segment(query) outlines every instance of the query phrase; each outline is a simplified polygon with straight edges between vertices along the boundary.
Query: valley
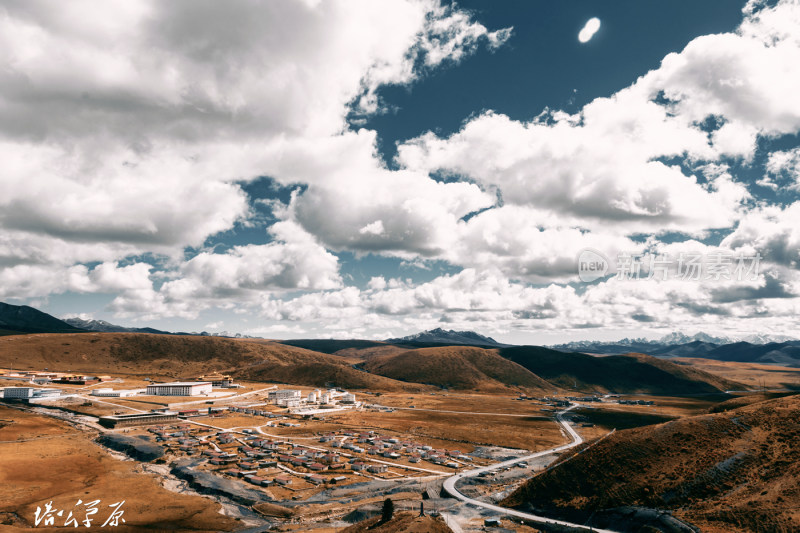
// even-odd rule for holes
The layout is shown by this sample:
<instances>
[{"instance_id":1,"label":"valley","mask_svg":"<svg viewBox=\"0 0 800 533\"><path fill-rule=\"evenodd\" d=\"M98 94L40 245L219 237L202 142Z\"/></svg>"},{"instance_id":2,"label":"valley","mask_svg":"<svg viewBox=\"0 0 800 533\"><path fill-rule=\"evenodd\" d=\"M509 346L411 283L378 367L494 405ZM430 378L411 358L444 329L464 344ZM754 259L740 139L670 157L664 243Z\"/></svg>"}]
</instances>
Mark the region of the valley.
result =
<instances>
[{"instance_id":1,"label":"valley","mask_svg":"<svg viewBox=\"0 0 800 533\"><path fill-rule=\"evenodd\" d=\"M616 444L709 416L720 416L773 401L751 385L758 374L769 376L773 368L747 367L748 385L733 380L745 374L732 363L695 364L693 359L666 361L643 355L596 357L563 353L537 347L413 346L357 341L286 342L117 332L13 335L0 338L0 363L6 377L32 381L34 376L78 375L101 376L98 382L24 384L34 390L58 389L60 395L7 403L1 418L7 420L4 459L38 475L21 476L16 469L0 471L0 480L15 487L16 495L0 510L4 531L32 528L36 507L49 502L65 506L74 495L69 488L55 492L56 480L73 477L90 488L85 495L108 500L105 476L129 478L161 486L164 513L183 498L192 498L191 513L156 519L157 507L144 511L133 494L122 531L137 531L156 520L175 530L202 531L210 524L204 517L212 512L217 531L335 531L376 515L384 498L391 497L399 510L418 514L420 503L439 527L478 532L489 518L517 531L555 531L545 517L569 522L585 506L546 489L561 504L528 499L531 484L541 483ZM234 388L215 388L201 396L159 396L148 393L155 384L167 381L194 382L204 375L229 376ZM626 503L663 508L665 503L611 491L617 499L592 504L601 508ZM143 425L109 427L105 421L146 415L174 417ZM618 483L641 474L647 464L613 467ZM71 437L54 449L40 426ZM686 512L680 518L687 523L711 523L709 515ZM98 481L93 484L71 474L72 467ZM81 449L89 450L89 462L72 458ZM65 457L62 469L52 470L53 457ZM290 400L276 400L280 391L292 392ZM49 491L40 480L49 475L53 478ZM653 458L650 469L667 467ZM40 445L20 448L29 438ZM580 450L588 448L572 460L572 448ZM652 472L655 479L675 474ZM352 403L340 403L349 394Z\"/></svg>"}]
</instances>

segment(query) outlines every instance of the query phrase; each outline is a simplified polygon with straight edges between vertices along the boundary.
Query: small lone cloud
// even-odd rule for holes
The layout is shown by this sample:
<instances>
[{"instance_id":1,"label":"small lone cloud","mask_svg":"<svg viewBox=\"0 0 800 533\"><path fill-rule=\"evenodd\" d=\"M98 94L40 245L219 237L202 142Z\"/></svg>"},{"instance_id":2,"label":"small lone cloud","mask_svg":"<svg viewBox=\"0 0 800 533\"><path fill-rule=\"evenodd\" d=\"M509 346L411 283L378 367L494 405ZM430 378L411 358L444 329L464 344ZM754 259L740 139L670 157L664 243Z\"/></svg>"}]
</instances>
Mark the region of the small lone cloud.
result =
<instances>
[{"instance_id":1,"label":"small lone cloud","mask_svg":"<svg viewBox=\"0 0 800 533\"><path fill-rule=\"evenodd\" d=\"M592 39L592 38L599 29L601 25L600 19L596 17L593 17L586 22L584 26L580 31L578 35L578 39L581 43L585 43Z\"/></svg>"}]
</instances>

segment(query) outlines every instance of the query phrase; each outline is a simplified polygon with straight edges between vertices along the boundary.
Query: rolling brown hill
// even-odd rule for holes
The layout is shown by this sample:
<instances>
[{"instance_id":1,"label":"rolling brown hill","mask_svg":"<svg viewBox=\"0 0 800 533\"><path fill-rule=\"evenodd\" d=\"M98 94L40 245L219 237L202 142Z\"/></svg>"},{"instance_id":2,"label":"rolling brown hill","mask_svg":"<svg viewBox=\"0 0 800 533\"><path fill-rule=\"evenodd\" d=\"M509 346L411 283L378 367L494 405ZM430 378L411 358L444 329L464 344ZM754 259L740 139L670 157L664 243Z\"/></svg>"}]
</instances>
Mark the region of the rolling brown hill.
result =
<instances>
[{"instance_id":1,"label":"rolling brown hill","mask_svg":"<svg viewBox=\"0 0 800 533\"><path fill-rule=\"evenodd\" d=\"M498 391L519 388L531 391L554 392L555 387L523 367L498 355L496 350L464 346L446 346L415 349L371 358L363 363L363 368L369 372L401 381L423 383L455 389L464 389L480 391Z\"/></svg>"},{"instance_id":2,"label":"rolling brown hill","mask_svg":"<svg viewBox=\"0 0 800 533\"><path fill-rule=\"evenodd\" d=\"M185 379L216 370L221 370L241 379L315 386L323 386L330 381L343 388L371 388L390 391L399 390L419 391L427 387L410 384L371 374L353 368L351 362L344 358L268 341L253 341L213 337L162 335L135 333L77 333L73 334L49 334L17 335L0 337L0 367L12 367L16 369L42 369L94 373L111 373L151 377L155 379Z\"/></svg>"},{"instance_id":3,"label":"rolling brown hill","mask_svg":"<svg viewBox=\"0 0 800 533\"><path fill-rule=\"evenodd\" d=\"M620 526L620 514L612 515L606 510L632 506L641 508L668 509L677 517L698 527L704 532L724 533L766 531L775 532L800 531L800 447L796 445L800 434L800 396L794 395L755 403L723 412L685 418L655 426L619 431L576 455L570 457L554 468L531 479L504 501L504 505L522 508L533 508L554 516L559 515L581 521L594 514L594 525L598 527Z\"/></svg>"},{"instance_id":4,"label":"rolling brown hill","mask_svg":"<svg viewBox=\"0 0 800 533\"><path fill-rule=\"evenodd\" d=\"M643 354L635 354L604 356L595 356L579 353L567 353L535 346L521 346L499 349L500 355L519 364L540 377L559 387L588 392L644 393L649 394L672 395L713 393L734 389L738 390L747 389L744 385L686 365L674 363Z\"/></svg>"},{"instance_id":5,"label":"rolling brown hill","mask_svg":"<svg viewBox=\"0 0 800 533\"><path fill-rule=\"evenodd\" d=\"M595 357L582 354L570 354L534 347L491 349L466 346L450 346L410 349L377 343L353 344L343 340L337 345L320 347L335 353L329 354L270 340L130 333L85 333L12 335L0 337L0 366L94 373L118 373L158 379L185 379L216 370L225 371L241 379L315 386L324 386L331 382L343 388L420 391L432 386L487 392L518 390L553 393L558 388L588 390L659 394L706 393L743 386L689 367L642 355Z\"/></svg>"}]
</instances>

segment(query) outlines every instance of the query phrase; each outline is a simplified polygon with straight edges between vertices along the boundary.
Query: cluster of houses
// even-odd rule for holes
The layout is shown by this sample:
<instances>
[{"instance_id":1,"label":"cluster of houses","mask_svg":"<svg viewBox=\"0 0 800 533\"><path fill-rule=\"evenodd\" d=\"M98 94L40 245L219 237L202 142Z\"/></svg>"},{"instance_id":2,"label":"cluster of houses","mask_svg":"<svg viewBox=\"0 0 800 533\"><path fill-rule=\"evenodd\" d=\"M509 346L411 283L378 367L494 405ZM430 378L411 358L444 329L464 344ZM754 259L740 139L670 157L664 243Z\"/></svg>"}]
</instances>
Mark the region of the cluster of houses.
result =
<instances>
[{"instance_id":1,"label":"cluster of houses","mask_svg":"<svg viewBox=\"0 0 800 533\"><path fill-rule=\"evenodd\" d=\"M548 405L556 407L567 407L570 405L570 401L567 399L545 397L538 400Z\"/></svg>"},{"instance_id":2,"label":"cluster of houses","mask_svg":"<svg viewBox=\"0 0 800 533\"><path fill-rule=\"evenodd\" d=\"M281 389L268 392L268 399L270 402L283 407L291 408L315 406L321 408L327 408L344 405L345 406L353 406L357 404L355 395L341 389L332 388L325 390L317 389L311 392L305 397L303 397L302 391L294 389Z\"/></svg>"},{"instance_id":3,"label":"cluster of houses","mask_svg":"<svg viewBox=\"0 0 800 533\"><path fill-rule=\"evenodd\" d=\"M47 384L53 380L59 378L62 374L53 372L26 371L0 370L0 380L15 381L25 383Z\"/></svg>"},{"instance_id":4,"label":"cluster of houses","mask_svg":"<svg viewBox=\"0 0 800 533\"><path fill-rule=\"evenodd\" d=\"M337 435L330 433L319 438L321 442L330 442L332 447L340 447L358 453L364 453L375 456L380 456L387 459L394 460L405 458L411 463L418 463L423 460L436 464L456 468L462 465L453 460L472 461L472 458L457 450L434 449L430 446L411 441L379 435L371 431L363 433L344 432L339 435L344 438L344 442L336 439ZM354 442L346 442L351 436Z\"/></svg>"},{"instance_id":5,"label":"cluster of houses","mask_svg":"<svg viewBox=\"0 0 800 533\"><path fill-rule=\"evenodd\" d=\"M28 371L5 369L0 369L0 384L17 382L18 386L11 388L16 388L25 389L25 384L40 385L47 385L52 383L74 385L84 385L97 383L110 380L110 376L93 376L78 374L72 374L60 372L40 371ZM3 397L14 398L13 393L9 393L9 396L2 395ZM29 397L34 397L33 392Z\"/></svg>"},{"instance_id":6,"label":"cluster of houses","mask_svg":"<svg viewBox=\"0 0 800 533\"><path fill-rule=\"evenodd\" d=\"M155 441L167 443L167 447L175 447L180 451L190 455L197 453L197 449L201 446L205 446L209 444L195 437L202 431L204 431L189 425L184 424L172 426L168 428L164 426L152 427L147 430L155 436Z\"/></svg>"},{"instance_id":7,"label":"cluster of houses","mask_svg":"<svg viewBox=\"0 0 800 533\"><path fill-rule=\"evenodd\" d=\"M31 383L39 385L45 385L51 383L82 385L97 383L110 380L110 376L94 376L44 371L24 371L0 370L0 380L16 381L26 383Z\"/></svg>"},{"instance_id":8,"label":"cluster of houses","mask_svg":"<svg viewBox=\"0 0 800 533\"><path fill-rule=\"evenodd\" d=\"M240 413L255 416L259 416L272 419L286 418L283 414L278 414L267 411L244 407L229 406L231 407L219 408L217 409L226 409L232 413ZM282 420L276 424L285 427L300 427L301 424L286 420ZM266 425L275 425L274 423L270 422ZM221 413L221 411L214 411L217 413ZM244 432L248 432L248 430L244 430Z\"/></svg>"},{"instance_id":9,"label":"cluster of houses","mask_svg":"<svg viewBox=\"0 0 800 533\"><path fill-rule=\"evenodd\" d=\"M233 467L222 471L223 474L239 477L251 483L262 486L291 484L292 476L277 476L272 479L257 476L259 469L284 467L301 475L312 484L333 483L340 483L348 479L342 474L349 470L357 472L364 471L378 474L386 472L388 467L382 464L367 463L357 458L347 458L337 453L295 445L289 442L272 440L253 435L241 437L230 431L209 432L203 429L181 424L170 426L155 426L147 430L155 436L155 441L174 451L179 451L189 455L199 454L207 459L211 466ZM208 437L215 436L217 446L213 446L201 433L205 433ZM320 476L321 471L335 474L332 476ZM239 444L235 450L226 446Z\"/></svg>"},{"instance_id":10,"label":"cluster of houses","mask_svg":"<svg viewBox=\"0 0 800 533\"><path fill-rule=\"evenodd\" d=\"M566 399L570 401L585 402L601 402L603 401L601 397L594 395L596 396L587 396L581 397L571 396L567 396Z\"/></svg>"},{"instance_id":11,"label":"cluster of houses","mask_svg":"<svg viewBox=\"0 0 800 533\"><path fill-rule=\"evenodd\" d=\"M267 418L282 418L284 415L272 413L268 411L244 407L231 406L227 408L230 412L235 413L247 414L249 415L266 417ZM223 407L218 409L224 409Z\"/></svg>"},{"instance_id":12,"label":"cluster of houses","mask_svg":"<svg viewBox=\"0 0 800 533\"><path fill-rule=\"evenodd\" d=\"M526 395L521 393L515 400L525 400L536 401L547 404L552 406L563 407L569 406L570 402L602 402L603 398L597 395L587 396L566 396L565 398L549 397L529 397Z\"/></svg>"},{"instance_id":13,"label":"cluster of houses","mask_svg":"<svg viewBox=\"0 0 800 533\"><path fill-rule=\"evenodd\" d=\"M630 400L620 399L616 401L618 404L627 405L654 405L654 401L650 400Z\"/></svg>"},{"instance_id":14,"label":"cluster of houses","mask_svg":"<svg viewBox=\"0 0 800 533\"><path fill-rule=\"evenodd\" d=\"M275 486L284 487L292 485L293 477L288 475L276 475L271 478L263 476L259 476L257 471L252 471L233 469L222 472L229 476L242 478L245 481L254 485L265 487ZM306 482L316 485L321 485L325 483L335 484L345 482L348 478L344 476L326 477L312 474L305 477Z\"/></svg>"},{"instance_id":15,"label":"cluster of houses","mask_svg":"<svg viewBox=\"0 0 800 533\"><path fill-rule=\"evenodd\" d=\"M52 383L79 385L86 385L98 383L102 381L107 381L111 379L110 376L98 376L67 374L62 374L56 378L50 379Z\"/></svg>"},{"instance_id":16,"label":"cluster of houses","mask_svg":"<svg viewBox=\"0 0 800 533\"><path fill-rule=\"evenodd\" d=\"M270 440L252 436L247 438L247 444L237 447L237 453L209 450L202 451L203 455L208 457L210 465L221 466L230 465L235 467L221 471L226 475L242 478L249 483L265 487L274 485L283 486L290 485L293 479L292 475L277 475L271 478L258 475L260 469L283 467L300 475L311 484L319 485L325 483L341 483L348 480L344 473L349 470L357 472L365 471L377 474L387 472L388 466L380 464L367 464L355 458L346 458L339 454L295 445L287 442ZM230 444L235 440L230 432L224 432L216 435L220 445ZM320 476L322 472L332 473L334 476Z\"/></svg>"}]
</instances>

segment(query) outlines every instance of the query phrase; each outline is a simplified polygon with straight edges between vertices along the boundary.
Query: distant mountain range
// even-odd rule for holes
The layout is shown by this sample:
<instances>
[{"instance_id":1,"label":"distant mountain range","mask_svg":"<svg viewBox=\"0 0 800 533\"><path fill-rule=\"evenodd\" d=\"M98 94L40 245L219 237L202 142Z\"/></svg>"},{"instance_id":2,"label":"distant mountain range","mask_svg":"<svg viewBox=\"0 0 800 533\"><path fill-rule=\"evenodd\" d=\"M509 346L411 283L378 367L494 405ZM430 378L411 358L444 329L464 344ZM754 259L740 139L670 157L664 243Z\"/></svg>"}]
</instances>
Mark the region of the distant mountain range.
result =
<instances>
[{"instance_id":1,"label":"distant mountain range","mask_svg":"<svg viewBox=\"0 0 800 533\"><path fill-rule=\"evenodd\" d=\"M694 343L700 343L706 345L711 344L719 346L741 342L759 345L763 344L789 342L798 339L784 335L758 334L741 337L722 337L714 336L701 332L688 336L679 332L673 332L655 340L640 338L630 339L626 338L616 341L579 341L549 346L551 348L561 350L609 354L614 353L627 353L631 351L645 351L645 353L672 346L686 345Z\"/></svg>"},{"instance_id":2,"label":"distant mountain range","mask_svg":"<svg viewBox=\"0 0 800 533\"><path fill-rule=\"evenodd\" d=\"M672 333L658 340L638 339L624 339L614 342L575 342L548 347L557 351L610 355L641 353L662 358L692 357L739 362L749 362L800 367L800 341L784 335L757 335L734 341L728 338L716 337L702 333L689 336L679 333ZM89 320L77 318L69 318L62 320L28 306L18 306L0 302L0 335L36 333L76 333L83 332L136 333L234 337L241 338L246 336L202 333L167 332L151 328L136 328L120 326L101 320ZM509 348L513 346L501 343L490 337L470 331L458 331L436 328L416 334L384 341L389 344L415 348L450 346L472 346L484 348ZM356 349L381 346L373 341L343 340L298 340L281 343L331 353L346 348Z\"/></svg>"},{"instance_id":3,"label":"distant mountain range","mask_svg":"<svg viewBox=\"0 0 800 533\"><path fill-rule=\"evenodd\" d=\"M19 306L0 302L0 335L27 333L69 333L88 332L144 333L177 335L216 336L224 337L247 338L251 337L239 334L229 334L225 332L213 334L205 332L169 332L147 327L143 328L128 327L116 325L102 320L89 320L76 317L60 319L31 307L27 306Z\"/></svg>"},{"instance_id":4,"label":"distant mountain range","mask_svg":"<svg viewBox=\"0 0 800 533\"><path fill-rule=\"evenodd\" d=\"M437 328L400 338L388 339L384 342L395 344L430 345L454 345L483 346L500 347L509 345L500 343L489 337L470 331L463 331L445 330L440 328Z\"/></svg>"},{"instance_id":5,"label":"distant mountain range","mask_svg":"<svg viewBox=\"0 0 800 533\"><path fill-rule=\"evenodd\" d=\"M218 333L199 332L173 332L155 329L148 327L141 328L120 326L103 320L90 320L74 317L64 319L64 322L83 330L95 332L137 333L176 335L209 336L213 336L233 338L253 338L249 336L238 334L231 334L226 331Z\"/></svg>"},{"instance_id":6,"label":"distant mountain range","mask_svg":"<svg viewBox=\"0 0 800 533\"><path fill-rule=\"evenodd\" d=\"M64 319L65 323L80 329L97 332L121 332L142 333L169 334L169 332L163 331L148 327L144 328L136 328L120 326L101 320L88 320L74 317Z\"/></svg>"},{"instance_id":7,"label":"distant mountain range","mask_svg":"<svg viewBox=\"0 0 800 533\"><path fill-rule=\"evenodd\" d=\"M680 357L694 357L726 361L777 364L785 366L800 367L800 341L784 335L752 335L739 340L723 337L715 337L704 333L700 333L690 336L674 332L658 340L636 339L624 339L612 342L583 341L551 346L551 348L567 352L576 352L609 355L627 354L632 352L641 353L663 358Z\"/></svg>"}]
</instances>

